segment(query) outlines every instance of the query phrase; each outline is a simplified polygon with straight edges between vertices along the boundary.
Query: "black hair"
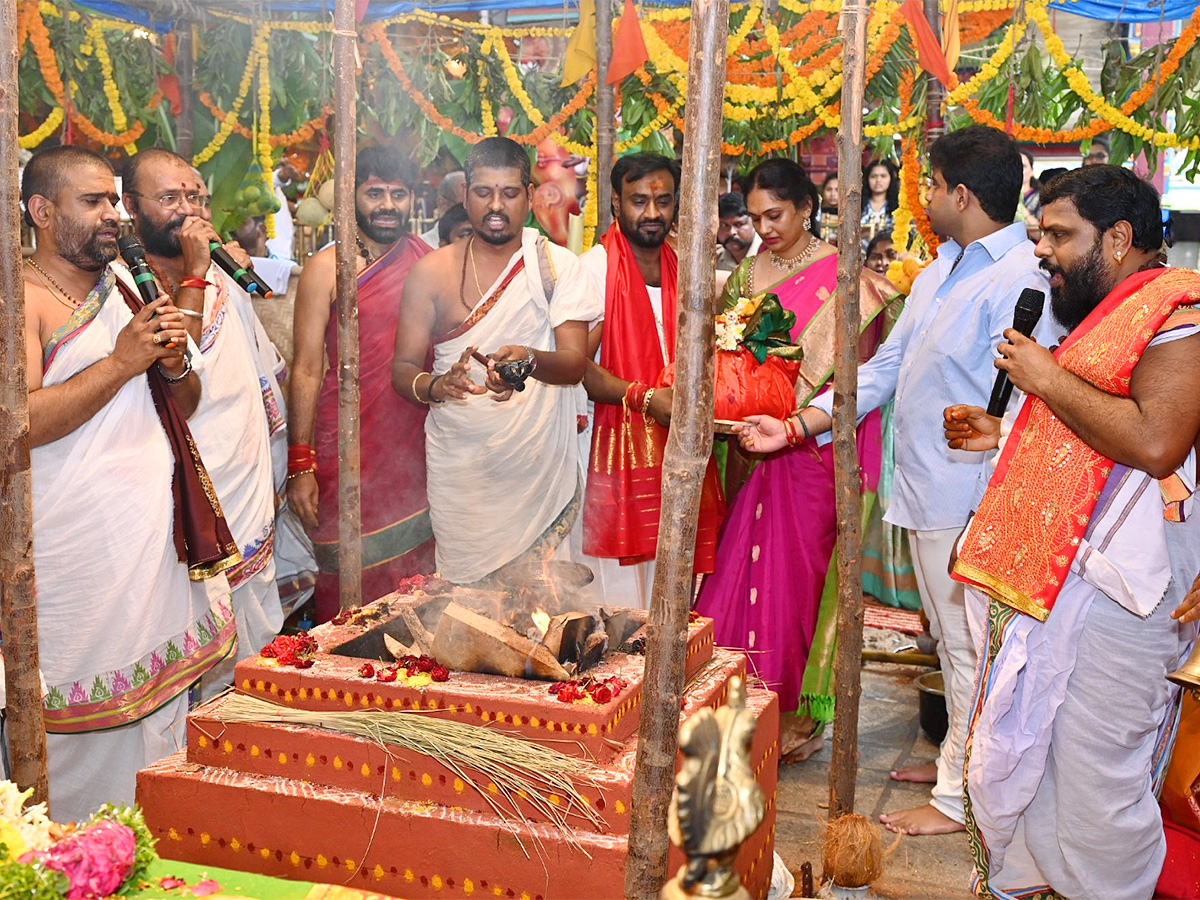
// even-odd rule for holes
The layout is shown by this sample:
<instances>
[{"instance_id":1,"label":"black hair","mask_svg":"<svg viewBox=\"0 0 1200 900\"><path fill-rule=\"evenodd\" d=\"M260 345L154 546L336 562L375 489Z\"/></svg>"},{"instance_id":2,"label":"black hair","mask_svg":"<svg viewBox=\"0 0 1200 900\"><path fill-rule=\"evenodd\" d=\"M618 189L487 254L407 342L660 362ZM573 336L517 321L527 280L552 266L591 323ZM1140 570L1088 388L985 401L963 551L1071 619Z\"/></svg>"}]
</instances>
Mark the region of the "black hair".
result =
<instances>
[{"instance_id":1,"label":"black hair","mask_svg":"<svg viewBox=\"0 0 1200 900\"><path fill-rule=\"evenodd\" d=\"M165 148L155 147L141 150L126 161L122 173L122 193L138 194L138 185L141 169L158 161L170 160L179 162L189 169L193 168L190 162L177 154Z\"/></svg>"},{"instance_id":2,"label":"black hair","mask_svg":"<svg viewBox=\"0 0 1200 900\"><path fill-rule=\"evenodd\" d=\"M871 255L872 251L875 250L879 243L885 241L890 244L894 244L893 238L891 232L886 230L883 230L876 233L870 240L867 246L864 256L864 260Z\"/></svg>"},{"instance_id":3,"label":"black hair","mask_svg":"<svg viewBox=\"0 0 1200 900\"><path fill-rule=\"evenodd\" d=\"M36 194L55 202L67 181L69 170L76 166L88 163L103 167L112 173L112 167L108 160L92 150L74 145L64 145L37 151L24 167L21 186L21 203L25 207L24 218L28 227L35 227L28 211L28 202Z\"/></svg>"},{"instance_id":4,"label":"black hair","mask_svg":"<svg viewBox=\"0 0 1200 900\"><path fill-rule=\"evenodd\" d=\"M464 204L455 204L447 209L437 223L439 246L444 246L449 243L454 230L464 222L469 220Z\"/></svg>"},{"instance_id":5,"label":"black hair","mask_svg":"<svg viewBox=\"0 0 1200 900\"><path fill-rule=\"evenodd\" d=\"M610 181L613 191L621 197L623 184L639 180L654 172L665 171L672 175L675 195L678 196L680 188L681 166L677 160L658 154L645 152L628 154L618 159L611 170Z\"/></svg>"},{"instance_id":6,"label":"black hair","mask_svg":"<svg viewBox=\"0 0 1200 900\"><path fill-rule=\"evenodd\" d=\"M1056 178L1072 170L1067 167L1051 167L1043 170L1039 179L1039 183L1043 187L1047 185Z\"/></svg>"},{"instance_id":7,"label":"black hair","mask_svg":"<svg viewBox=\"0 0 1200 900\"><path fill-rule=\"evenodd\" d=\"M978 124L942 135L928 151L931 170L941 173L948 190L952 191L960 184L965 185L977 198L983 211L994 221L1007 224L1014 221L1023 179L1020 156L1015 143L1009 136L996 129Z\"/></svg>"},{"instance_id":8,"label":"black hair","mask_svg":"<svg viewBox=\"0 0 1200 900\"><path fill-rule=\"evenodd\" d=\"M415 189L417 182L417 172L413 163L391 148L380 146L370 146L359 151L356 158L355 173L355 189L374 176L389 184L401 183L411 189Z\"/></svg>"},{"instance_id":9,"label":"black hair","mask_svg":"<svg viewBox=\"0 0 1200 900\"><path fill-rule=\"evenodd\" d=\"M528 153L516 142L504 137L489 137L477 142L468 155L464 168L467 186L471 185L474 179L475 170L479 168L492 168L501 169L514 168L519 170L522 186L531 185L531 165Z\"/></svg>"},{"instance_id":10,"label":"black hair","mask_svg":"<svg viewBox=\"0 0 1200 900\"><path fill-rule=\"evenodd\" d=\"M1023 148L1019 148L1019 154L1029 161L1031 172L1035 163L1033 154L1029 149ZM1041 183L1036 175L1032 175L1030 181L1031 187L1035 190L1040 189Z\"/></svg>"},{"instance_id":11,"label":"black hair","mask_svg":"<svg viewBox=\"0 0 1200 900\"><path fill-rule=\"evenodd\" d=\"M718 218L736 217L747 216L748 212L743 194L736 192L731 192L720 195L718 202Z\"/></svg>"},{"instance_id":12,"label":"black hair","mask_svg":"<svg viewBox=\"0 0 1200 900\"><path fill-rule=\"evenodd\" d=\"M818 230L817 214L820 206L817 188L802 165L792 160L784 158L775 158L764 161L750 171L744 183L744 193L748 196L750 192L756 189L767 190L779 199L791 202L798 210L802 208L807 200L810 204L810 230L815 234Z\"/></svg>"},{"instance_id":13,"label":"black hair","mask_svg":"<svg viewBox=\"0 0 1200 900\"><path fill-rule=\"evenodd\" d=\"M890 178L889 185L885 197L885 209L888 214L895 212L899 204L899 176L897 168L889 159L875 159L866 164L863 168L863 186L864 206L870 197L869 182L869 174L874 168L882 166L888 171ZM837 177L835 172L832 177Z\"/></svg>"},{"instance_id":14,"label":"black hair","mask_svg":"<svg viewBox=\"0 0 1200 900\"><path fill-rule=\"evenodd\" d=\"M1043 210L1050 204L1063 200L1071 201L1080 215L1102 234L1118 222L1125 221L1132 227L1132 246L1143 251L1157 251L1162 248L1164 239L1162 212L1158 193L1152 186L1132 172L1119 166L1105 164L1082 167L1059 176L1042 188L1039 197Z\"/></svg>"}]
</instances>

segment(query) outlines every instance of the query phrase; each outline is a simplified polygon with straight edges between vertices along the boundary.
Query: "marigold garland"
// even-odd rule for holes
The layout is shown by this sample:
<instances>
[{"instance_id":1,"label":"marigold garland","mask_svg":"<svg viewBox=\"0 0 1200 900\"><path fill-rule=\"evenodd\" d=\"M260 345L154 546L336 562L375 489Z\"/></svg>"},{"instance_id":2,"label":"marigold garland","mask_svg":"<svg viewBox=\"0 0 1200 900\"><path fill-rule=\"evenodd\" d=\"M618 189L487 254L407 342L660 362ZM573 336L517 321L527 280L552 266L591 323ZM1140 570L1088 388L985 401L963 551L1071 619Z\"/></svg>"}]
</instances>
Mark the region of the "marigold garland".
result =
<instances>
[{"instance_id":1,"label":"marigold garland","mask_svg":"<svg viewBox=\"0 0 1200 900\"><path fill-rule=\"evenodd\" d=\"M51 48L49 32L44 20L42 10L35 0L28 0L25 31L32 46L45 84L58 104L63 107L72 122L90 139L107 146L122 146L133 143L144 133L145 125L139 121L132 127L115 134L102 130L84 115L67 103L66 94L56 58Z\"/></svg>"},{"instance_id":2,"label":"marigold garland","mask_svg":"<svg viewBox=\"0 0 1200 900\"><path fill-rule=\"evenodd\" d=\"M193 165L198 166L211 159L225 143L233 131L242 107L248 95L258 61L257 54L261 43L256 39L252 41L250 53L233 103L214 136L206 146L193 156Z\"/></svg>"},{"instance_id":3,"label":"marigold garland","mask_svg":"<svg viewBox=\"0 0 1200 900\"><path fill-rule=\"evenodd\" d=\"M128 130L127 120L120 101L119 90L114 78L111 58L101 23L94 19L87 28L86 33L91 41L97 61L100 67L104 92L113 122L114 129L120 133ZM136 144L130 143L123 147L131 155L137 152Z\"/></svg>"},{"instance_id":4,"label":"marigold garland","mask_svg":"<svg viewBox=\"0 0 1200 900\"><path fill-rule=\"evenodd\" d=\"M46 119L38 128L26 135L18 137L18 146L22 149L32 150L37 147L57 129L61 126L64 118L64 112L62 106L56 106L50 112Z\"/></svg>"},{"instance_id":5,"label":"marigold garland","mask_svg":"<svg viewBox=\"0 0 1200 900\"><path fill-rule=\"evenodd\" d=\"M762 0L732 5L740 19L728 38L726 115L733 121L753 121L768 116L802 121L787 137L761 142L761 152L780 151L822 129L839 125L840 48L835 31L840 0L780 0L780 8L796 16L796 21L781 33L765 14ZM1062 131L1014 123L1007 128L1018 139L1046 143L1073 143L1115 128L1154 146L1200 151L1200 136L1185 139L1133 119L1174 75L1200 36L1199 8L1149 78L1118 105L1098 94L1053 31L1045 0L1032 0L1022 6L1025 18L1010 23L991 58L969 81L952 83L947 101L962 106L971 118L1002 129L1008 124L978 103L978 90L999 76L1029 22L1038 26L1047 50L1071 89L1092 112L1092 119ZM21 138L22 146L36 146L67 118L92 140L133 152L146 126L137 120L131 128L114 79L105 30L137 28L131 23L70 13L70 20L85 22L82 54L96 59L114 130L107 133L68 102L44 17L64 14L49 0L21 0L16 28L21 45L28 39L48 90L59 104L33 132ZM534 144L556 132L587 103L596 88L593 72L566 105L547 118L532 102L504 40L533 36L566 36L572 28L502 28L418 10L371 24L365 37L376 40L390 67L429 120L471 142L483 137L460 128L439 114L406 77L384 29L390 24L417 22L459 33L480 34L500 65L509 93L535 126L528 135L511 135L520 142ZM325 112L287 134L270 135L269 91L260 76L258 125L253 132L238 120L249 85L245 78L230 111L221 110L205 92L200 99L220 123L217 135L195 160L201 162L215 154L234 130L249 137L261 162L273 148L310 139L324 122ZM686 41L690 24L689 10L681 8L646 10L640 23L659 74L686 72ZM872 7L867 81L877 74L905 26L899 24L897 0L881 0ZM962 0L962 41L969 44L991 34L1013 16L1014 0ZM655 130L671 125L682 128L683 90L674 101L646 91L657 112L653 120L619 145L619 150L639 144ZM869 137L908 132L919 125L923 111L913 110L896 122L864 126ZM482 132L494 133L495 120L486 71L479 71ZM328 32L328 22L271 22L266 29ZM248 60L247 73L269 69L269 46ZM265 30L262 23L241 15L214 14L255 26L256 43ZM555 140L575 152L589 148L558 135ZM745 146L724 143L725 152L744 152Z\"/></svg>"},{"instance_id":6,"label":"marigold garland","mask_svg":"<svg viewBox=\"0 0 1200 900\"><path fill-rule=\"evenodd\" d=\"M269 46L271 26L266 23L260 30L257 36L259 61L258 108L256 143L258 159L266 189L274 192L272 149L270 138L270 59ZM267 239L276 237L273 212L267 212L264 222Z\"/></svg>"}]
</instances>

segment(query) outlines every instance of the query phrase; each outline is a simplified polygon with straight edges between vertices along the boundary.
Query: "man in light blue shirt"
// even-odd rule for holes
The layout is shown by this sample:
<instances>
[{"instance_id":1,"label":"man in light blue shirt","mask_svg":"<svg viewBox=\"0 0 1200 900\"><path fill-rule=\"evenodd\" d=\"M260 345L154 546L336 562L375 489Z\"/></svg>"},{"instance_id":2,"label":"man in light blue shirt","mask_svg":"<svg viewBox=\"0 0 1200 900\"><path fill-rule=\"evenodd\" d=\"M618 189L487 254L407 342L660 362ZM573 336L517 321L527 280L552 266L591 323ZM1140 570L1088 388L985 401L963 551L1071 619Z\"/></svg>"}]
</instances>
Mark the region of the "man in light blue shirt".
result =
<instances>
[{"instance_id":1,"label":"man in light blue shirt","mask_svg":"<svg viewBox=\"0 0 1200 900\"><path fill-rule=\"evenodd\" d=\"M933 229L944 238L935 259L917 278L898 323L873 358L858 369L858 414L862 416L894 399L895 491L885 520L908 529L918 584L943 669L950 726L935 766L910 766L891 772L896 780L935 782L930 804L880 817L889 829L912 834L944 833L963 830L963 758L976 656L966 619L962 586L948 578L948 562L953 545L986 486L986 462L977 454L949 449L943 437L941 409L966 397L985 407L997 373L993 363L1005 329L1012 327L1016 299L1026 287L1046 293L1049 284L1022 224L1013 221L1022 181L1021 159L1014 142L1000 131L975 125L940 138L931 148L927 211ZM825 443L831 424L832 391L818 397L788 424L766 417L750 417L756 424L741 431L741 443L752 451L767 452L813 436ZM1061 332L1047 309L1034 335L1043 346L1055 344Z\"/></svg>"}]
</instances>

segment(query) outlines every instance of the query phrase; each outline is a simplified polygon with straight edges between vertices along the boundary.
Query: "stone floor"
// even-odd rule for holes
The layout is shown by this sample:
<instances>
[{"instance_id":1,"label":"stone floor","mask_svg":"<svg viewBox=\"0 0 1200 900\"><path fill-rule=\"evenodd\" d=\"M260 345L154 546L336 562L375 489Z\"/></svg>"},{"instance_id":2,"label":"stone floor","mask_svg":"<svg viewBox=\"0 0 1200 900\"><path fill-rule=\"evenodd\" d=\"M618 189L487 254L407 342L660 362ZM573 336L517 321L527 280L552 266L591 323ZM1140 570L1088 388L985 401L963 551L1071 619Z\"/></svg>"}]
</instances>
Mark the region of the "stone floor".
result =
<instances>
[{"instance_id":1,"label":"stone floor","mask_svg":"<svg viewBox=\"0 0 1200 900\"><path fill-rule=\"evenodd\" d=\"M859 735L860 763L856 788L856 811L876 822L881 812L920 805L929 798L929 786L891 782L888 772L899 765L934 759L937 749L920 730L917 720L917 691L913 680L927 670L908 666L869 663L863 667ZM965 834L904 837L885 862L885 874L874 886L875 896L895 900L968 900L971 869ZM776 850L791 870L798 873L803 861L811 861L819 878L821 825L827 811L830 746L826 747L805 762L784 766L780 772ZM893 843L896 837L881 828L885 849Z\"/></svg>"}]
</instances>

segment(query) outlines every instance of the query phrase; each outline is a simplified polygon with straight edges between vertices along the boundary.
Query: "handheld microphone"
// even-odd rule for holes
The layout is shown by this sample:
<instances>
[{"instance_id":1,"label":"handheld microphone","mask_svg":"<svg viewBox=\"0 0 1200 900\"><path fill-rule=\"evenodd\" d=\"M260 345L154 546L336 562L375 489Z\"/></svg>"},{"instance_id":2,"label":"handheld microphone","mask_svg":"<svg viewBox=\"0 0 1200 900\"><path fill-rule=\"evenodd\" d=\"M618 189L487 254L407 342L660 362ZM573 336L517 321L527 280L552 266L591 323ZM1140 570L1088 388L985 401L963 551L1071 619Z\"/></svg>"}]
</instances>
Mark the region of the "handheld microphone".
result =
<instances>
[{"instance_id":1,"label":"handheld microphone","mask_svg":"<svg viewBox=\"0 0 1200 900\"><path fill-rule=\"evenodd\" d=\"M118 246L120 254L130 270L136 286L143 301L147 305L157 300L161 293L154 275L145 258L145 248L135 235L129 234L118 238ZM185 342L184 353L187 358L191 360L191 351Z\"/></svg>"},{"instance_id":2,"label":"handheld microphone","mask_svg":"<svg viewBox=\"0 0 1200 900\"><path fill-rule=\"evenodd\" d=\"M264 298L270 298L273 293L251 267L243 267L235 261L218 241L212 240L209 244L211 258L214 263L233 279L248 293L257 293Z\"/></svg>"},{"instance_id":3,"label":"handheld microphone","mask_svg":"<svg viewBox=\"0 0 1200 900\"><path fill-rule=\"evenodd\" d=\"M161 294L153 272L147 263L145 257L145 249L136 236L129 234L118 238L118 246L120 254L130 270L136 286L143 301L147 305L155 301Z\"/></svg>"},{"instance_id":4,"label":"handheld microphone","mask_svg":"<svg viewBox=\"0 0 1200 900\"><path fill-rule=\"evenodd\" d=\"M1045 293L1034 288L1025 288L1019 296L1014 312L1013 329L1029 338L1041 317L1045 301ZM1000 370L997 375L986 412L992 417L1003 417L1007 407L1013 388L1006 371Z\"/></svg>"}]
</instances>

